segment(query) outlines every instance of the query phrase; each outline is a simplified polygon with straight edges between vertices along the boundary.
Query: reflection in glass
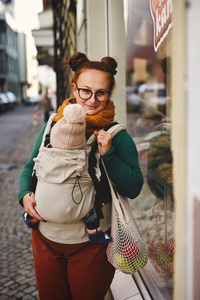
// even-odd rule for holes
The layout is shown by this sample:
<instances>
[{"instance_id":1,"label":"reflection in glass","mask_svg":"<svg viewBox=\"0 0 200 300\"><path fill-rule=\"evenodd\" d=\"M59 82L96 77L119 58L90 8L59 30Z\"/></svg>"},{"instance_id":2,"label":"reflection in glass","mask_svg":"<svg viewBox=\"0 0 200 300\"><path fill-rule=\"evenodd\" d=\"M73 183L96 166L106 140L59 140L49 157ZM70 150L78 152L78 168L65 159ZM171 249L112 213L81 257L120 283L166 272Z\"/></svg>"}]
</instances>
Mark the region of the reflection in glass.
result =
<instances>
[{"instance_id":1,"label":"reflection in glass","mask_svg":"<svg viewBox=\"0 0 200 300\"><path fill-rule=\"evenodd\" d=\"M126 38L126 85L127 107L127 122L128 130L136 143L139 155L139 160L144 179L144 186L141 194L134 200L130 202L134 215L141 233L146 243L148 249L149 261L147 265L140 273L154 300L172 299L173 289L174 256L175 250L174 229L174 211L173 188L173 154L171 150L171 114L172 110L171 95L171 33L170 31L156 53L154 49L153 23L150 11L149 1L143 0L138 1L134 0L124 0Z\"/></svg>"}]
</instances>

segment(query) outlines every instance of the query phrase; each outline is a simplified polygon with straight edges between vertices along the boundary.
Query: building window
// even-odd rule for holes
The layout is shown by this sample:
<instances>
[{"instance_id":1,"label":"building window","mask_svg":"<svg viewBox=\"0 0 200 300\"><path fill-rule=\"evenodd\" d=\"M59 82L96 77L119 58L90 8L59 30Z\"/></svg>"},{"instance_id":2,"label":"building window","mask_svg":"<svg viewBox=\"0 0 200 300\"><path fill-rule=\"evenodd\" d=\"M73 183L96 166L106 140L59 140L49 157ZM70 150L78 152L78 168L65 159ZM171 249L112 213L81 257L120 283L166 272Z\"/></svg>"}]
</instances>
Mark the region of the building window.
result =
<instances>
[{"instance_id":1,"label":"building window","mask_svg":"<svg viewBox=\"0 0 200 300\"><path fill-rule=\"evenodd\" d=\"M0 50L0 74L7 74L7 56L5 52L5 50Z\"/></svg>"},{"instance_id":2,"label":"building window","mask_svg":"<svg viewBox=\"0 0 200 300\"><path fill-rule=\"evenodd\" d=\"M10 91L14 93L16 95L18 95L18 84L16 82L12 82L8 81L8 91Z\"/></svg>"},{"instance_id":3,"label":"building window","mask_svg":"<svg viewBox=\"0 0 200 300\"><path fill-rule=\"evenodd\" d=\"M173 164L171 146L171 135L172 131L171 122L171 113L172 109L171 92L171 23L172 1L124 0L124 7L126 35L126 75L127 117L128 129L134 140L137 146L140 164L144 178L144 186L140 195L134 200L130 202L132 207L134 216L147 246L149 259L147 266L139 273L145 283L153 299L172 299L173 290L174 255L175 249L174 230L173 232L174 222L173 179L172 174ZM160 14L160 18L155 22L155 18Z\"/></svg>"},{"instance_id":4,"label":"building window","mask_svg":"<svg viewBox=\"0 0 200 300\"><path fill-rule=\"evenodd\" d=\"M2 21L0 21L0 45L6 45L7 40L6 39L6 30L5 23Z\"/></svg>"}]
</instances>

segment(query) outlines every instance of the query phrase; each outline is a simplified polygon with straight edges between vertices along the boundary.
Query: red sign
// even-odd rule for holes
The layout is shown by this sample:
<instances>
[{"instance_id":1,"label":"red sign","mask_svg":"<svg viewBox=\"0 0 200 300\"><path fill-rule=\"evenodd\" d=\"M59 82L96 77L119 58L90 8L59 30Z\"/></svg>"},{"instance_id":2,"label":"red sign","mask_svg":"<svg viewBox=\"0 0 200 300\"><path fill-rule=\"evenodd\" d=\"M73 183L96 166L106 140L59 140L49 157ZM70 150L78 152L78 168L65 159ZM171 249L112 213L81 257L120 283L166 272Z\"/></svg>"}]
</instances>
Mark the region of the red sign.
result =
<instances>
[{"instance_id":1,"label":"red sign","mask_svg":"<svg viewBox=\"0 0 200 300\"><path fill-rule=\"evenodd\" d=\"M154 48L156 52L167 35L172 26L172 9L173 11L172 4L172 0L149 0L150 4L151 13L154 24Z\"/></svg>"}]
</instances>

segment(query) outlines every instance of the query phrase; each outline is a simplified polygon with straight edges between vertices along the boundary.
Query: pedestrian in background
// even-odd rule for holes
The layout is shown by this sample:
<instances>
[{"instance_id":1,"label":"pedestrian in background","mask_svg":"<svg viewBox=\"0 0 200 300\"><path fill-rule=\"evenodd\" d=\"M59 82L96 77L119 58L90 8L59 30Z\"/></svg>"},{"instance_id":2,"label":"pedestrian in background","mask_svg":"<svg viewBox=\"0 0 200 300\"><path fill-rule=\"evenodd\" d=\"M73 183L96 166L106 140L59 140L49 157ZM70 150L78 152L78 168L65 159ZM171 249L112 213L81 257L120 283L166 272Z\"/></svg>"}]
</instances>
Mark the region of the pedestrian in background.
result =
<instances>
[{"instance_id":1,"label":"pedestrian in background","mask_svg":"<svg viewBox=\"0 0 200 300\"><path fill-rule=\"evenodd\" d=\"M32 175L34 163L33 159L38 155L46 125L45 123L38 136L33 151L20 176L20 188L18 196L20 203L28 214L40 221L38 229L32 230L32 242L36 279L40 299L52 299L56 300L67 299L78 300L82 299L93 300L103 300L111 284L116 269L108 262L106 254L107 244L90 242L85 225L82 220L73 220L73 213L67 214L65 222L57 223L46 222L36 211L34 207L41 199L35 199L34 193L30 194ZM72 79L72 85L74 97L64 101L53 120L56 124L62 117L64 109L67 105L77 103L81 105L86 113L86 141L94 134L99 146L99 155L103 160L108 173L118 192L123 195L132 199L138 196L143 185L143 177L139 166L137 149L131 137L126 130L121 130L112 140L112 135L103 129L114 122L115 107L111 98L114 86L117 63L112 57L105 57L100 61L91 61L82 53L77 52L69 59L68 64L75 73ZM98 191L104 217L101 221L101 229L106 232L110 231L110 205L111 197L108 182L102 168L97 164L97 173L101 174ZM59 210L59 194L54 198L57 205L56 209ZM71 205L71 195L66 195L67 205ZM87 202L93 200L86 196ZM60 215L66 212L61 210ZM48 198L45 203L48 205Z\"/></svg>"},{"instance_id":2,"label":"pedestrian in background","mask_svg":"<svg viewBox=\"0 0 200 300\"><path fill-rule=\"evenodd\" d=\"M45 91L44 95L40 101L39 100L38 108L42 110L44 115L44 123L46 123L48 121L50 113L50 111L53 111L54 109L51 103L51 99L48 97L48 93L46 92Z\"/></svg>"}]
</instances>

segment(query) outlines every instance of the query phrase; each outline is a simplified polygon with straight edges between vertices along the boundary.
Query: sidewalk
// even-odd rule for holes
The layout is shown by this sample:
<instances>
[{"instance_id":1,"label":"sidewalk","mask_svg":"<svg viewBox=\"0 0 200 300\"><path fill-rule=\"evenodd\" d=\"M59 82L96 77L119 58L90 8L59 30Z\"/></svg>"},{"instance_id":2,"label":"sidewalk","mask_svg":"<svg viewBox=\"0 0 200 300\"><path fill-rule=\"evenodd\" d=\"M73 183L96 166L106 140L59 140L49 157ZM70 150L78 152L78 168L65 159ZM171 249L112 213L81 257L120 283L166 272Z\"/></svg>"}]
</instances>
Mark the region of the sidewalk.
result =
<instances>
[{"instance_id":1,"label":"sidewalk","mask_svg":"<svg viewBox=\"0 0 200 300\"><path fill-rule=\"evenodd\" d=\"M25 225L22 219L23 208L18 203L17 197L19 176L25 163L29 157L38 133L43 123L42 119L37 127L32 127L33 107L18 107L13 111L8 112L0 116L0 125L1 129L0 136L0 246L0 300L8 299L12 300L17 299L27 300L38 299L38 295L35 281L31 243L31 231Z\"/></svg>"}]
</instances>

